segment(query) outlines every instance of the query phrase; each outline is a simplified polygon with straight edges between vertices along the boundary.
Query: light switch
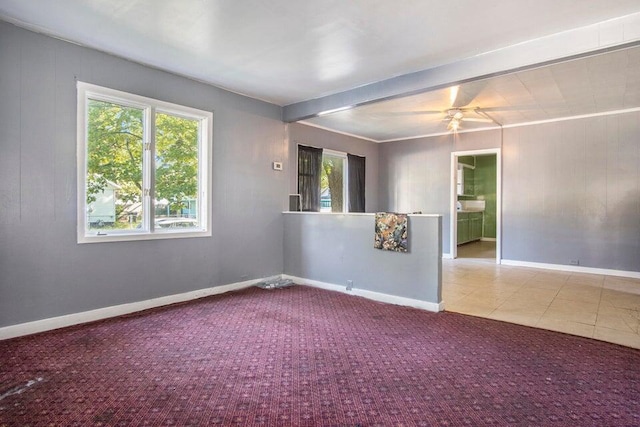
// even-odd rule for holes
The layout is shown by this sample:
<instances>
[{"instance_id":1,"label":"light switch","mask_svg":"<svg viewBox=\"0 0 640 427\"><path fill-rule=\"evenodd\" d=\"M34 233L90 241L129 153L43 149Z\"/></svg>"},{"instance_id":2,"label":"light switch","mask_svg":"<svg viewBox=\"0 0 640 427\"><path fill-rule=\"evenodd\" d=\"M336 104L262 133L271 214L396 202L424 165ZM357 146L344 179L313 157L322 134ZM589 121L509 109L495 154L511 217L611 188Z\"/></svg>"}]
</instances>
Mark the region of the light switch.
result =
<instances>
[{"instance_id":1,"label":"light switch","mask_svg":"<svg viewBox=\"0 0 640 427\"><path fill-rule=\"evenodd\" d=\"M273 162L273 169L278 171L282 171L283 170L283 166L282 162Z\"/></svg>"}]
</instances>

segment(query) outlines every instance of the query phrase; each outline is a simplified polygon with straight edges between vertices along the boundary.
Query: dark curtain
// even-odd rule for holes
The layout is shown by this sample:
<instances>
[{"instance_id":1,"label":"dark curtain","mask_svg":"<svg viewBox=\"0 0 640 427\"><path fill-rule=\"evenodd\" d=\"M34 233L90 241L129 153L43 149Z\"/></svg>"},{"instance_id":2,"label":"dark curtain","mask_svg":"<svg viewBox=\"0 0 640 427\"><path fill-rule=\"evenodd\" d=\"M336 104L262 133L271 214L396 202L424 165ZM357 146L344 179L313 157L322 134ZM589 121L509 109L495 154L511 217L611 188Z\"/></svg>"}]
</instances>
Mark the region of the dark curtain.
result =
<instances>
[{"instance_id":1,"label":"dark curtain","mask_svg":"<svg viewBox=\"0 0 640 427\"><path fill-rule=\"evenodd\" d=\"M365 212L365 157L347 154L348 164L348 193L349 201L348 212Z\"/></svg>"},{"instance_id":2,"label":"dark curtain","mask_svg":"<svg viewBox=\"0 0 640 427\"><path fill-rule=\"evenodd\" d=\"M301 205L302 211L320 212L320 194L322 162L322 149L300 145L298 147L298 192L301 196Z\"/></svg>"}]
</instances>

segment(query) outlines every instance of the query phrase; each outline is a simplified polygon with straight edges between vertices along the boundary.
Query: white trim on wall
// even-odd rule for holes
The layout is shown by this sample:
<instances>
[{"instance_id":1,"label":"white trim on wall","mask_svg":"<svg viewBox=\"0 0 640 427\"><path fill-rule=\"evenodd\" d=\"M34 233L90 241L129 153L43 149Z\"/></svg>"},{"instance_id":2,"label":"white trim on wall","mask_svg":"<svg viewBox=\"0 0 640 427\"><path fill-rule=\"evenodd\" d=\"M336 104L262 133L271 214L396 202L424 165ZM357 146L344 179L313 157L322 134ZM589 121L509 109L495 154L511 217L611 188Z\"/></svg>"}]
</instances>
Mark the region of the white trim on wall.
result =
<instances>
[{"instance_id":1,"label":"white trim on wall","mask_svg":"<svg viewBox=\"0 0 640 427\"><path fill-rule=\"evenodd\" d=\"M582 273L604 275L633 278L640 279L640 272L629 271L578 266L558 264L554 264L533 262L514 260L503 259L500 264L505 265L521 267L526 267L551 270Z\"/></svg>"},{"instance_id":2,"label":"white trim on wall","mask_svg":"<svg viewBox=\"0 0 640 427\"><path fill-rule=\"evenodd\" d=\"M588 118L613 115L623 114L635 112L640 112L640 107L634 107L634 108L615 110L597 113L571 116L528 122L524 122L505 125L502 126L503 129L521 127L542 124L552 123L564 121L577 120ZM383 143L409 140L442 136L452 135L451 131L442 132L405 137L392 139L380 140L370 140L377 143ZM480 128L461 130L457 132L458 134L465 133L490 131L502 129L498 126L490 126ZM322 128L331 132L342 133L327 128ZM356 135L349 135L358 138L364 138ZM311 126L315 126L309 123L305 123Z\"/></svg>"},{"instance_id":3,"label":"white trim on wall","mask_svg":"<svg viewBox=\"0 0 640 427\"><path fill-rule=\"evenodd\" d=\"M265 279L255 279L251 280L177 294L136 302L101 308L93 310L44 319L0 328L0 340L12 338L95 321L115 317L158 307L192 300L245 288L255 284Z\"/></svg>"},{"instance_id":4,"label":"white trim on wall","mask_svg":"<svg viewBox=\"0 0 640 427\"><path fill-rule=\"evenodd\" d=\"M373 142L382 143L410 140L415 139L435 137L442 136L452 135L454 133L451 131L447 131L445 132L441 132L429 134L418 135L414 136L391 139L379 140L372 140ZM457 131L456 134L479 132L493 130L498 130L501 128L498 126L490 126L488 127L477 128L471 129L462 129Z\"/></svg>"},{"instance_id":5,"label":"white trim on wall","mask_svg":"<svg viewBox=\"0 0 640 427\"><path fill-rule=\"evenodd\" d=\"M293 281L298 284L308 285L317 288L339 292L362 297L372 300L386 303L417 308L433 312L439 312L444 310L444 302L435 303L403 297L354 288L347 290L345 286L324 282L283 274L282 277Z\"/></svg>"},{"instance_id":6,"label":"white trim on wall","mask_svg":"<svg viewBox=\"0 0 640 427\"><path fill-rule=\"evenodd\" d=\"M570 116L551 119L542 120L512 124L507 125L503 125L503 128L514 128L534 125L552 123L565 121L578 120L588 118L631 113L636 112L640 112L640 107L635 107L633 108L615 110L603 112L579 115Z\"/></svg>"},{"instance_id":7,"label":"white trim on wall","mask_svg":"<svg viewBox=\"0 0 640 427\"><path fill-rule=\"evenodd\" d=\"M501 234L502 212L502 171L501 148L486 149L465 151L455 151L451 153L450 200L450 257L454 259L457 257L457 185L456 187L457 161L458 157L463 156L470 156L489 155L496 154L496 252L496 263L500 265L501 259L501 246L502 238Z\"/></svg>"}]
</instances>

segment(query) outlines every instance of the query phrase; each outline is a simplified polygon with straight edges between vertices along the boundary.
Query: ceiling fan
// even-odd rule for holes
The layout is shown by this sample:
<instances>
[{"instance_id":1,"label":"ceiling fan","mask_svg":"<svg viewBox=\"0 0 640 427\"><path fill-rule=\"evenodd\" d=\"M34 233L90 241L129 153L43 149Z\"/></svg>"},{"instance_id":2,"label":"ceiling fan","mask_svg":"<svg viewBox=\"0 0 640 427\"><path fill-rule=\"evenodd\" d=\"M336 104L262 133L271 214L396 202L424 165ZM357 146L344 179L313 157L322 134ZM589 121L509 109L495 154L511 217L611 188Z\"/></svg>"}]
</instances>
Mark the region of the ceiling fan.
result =
<instances>
[{"instance_id":1,"label":"ceiling fan","mask_svg":"<svg viewBox=\"0 0 640 427\"><path fill-rule=\"evenodd\" d=\"M478 107L474 108L453 108L446 110L446 116L443 120L448 122L447 128L455 133L459 129L463 121L470 122L493 123L496 122L487 116L480 118L468 117L468 113L472 112L478 115L483 115L482 110ZM467 113L467 116L464 114Z\"/></svg>"},{"instance_id":2,"label":"ceiling fan","mask_svg":"<svg viewBox=\"0 0 640 427\"><path fill-rule=\"evenodd\" d=\"M495 121L489 116L482 112L479 107L469 107L469 105L483 86L482 84L472 93L465 91L460 92L460 85L451 86L449 96L451 108L446 111L446 116L443 121L448 121L447 129L457 132L463 121L472 122L494 123ZM482 117L479 118L469 117L470 112Z\"/></svg>"},{"instance_id":3,"label":"ceiling fan","mask_svg":"<svg viewBox=\"0 0 640 427\"><path fill-rule=\"evenodd\" d=\"M478 106L470 106L482 86L477 86L475 94L468 90L464 91L459 91L460 86L454 86L449 89L450 108L438 110L416 110L402 112L398 111L388 113L384 115L403 116L428 115L438 115L442 117L442 121L447 122L447 129L454 132L463 127L463 122L474 122L499 124L482 108Z\"/></svg>"},{"instance_id":4,"label":"ceiling fan","mask_svg":"<svg viewBox=\"0 0 640 427\"><path fill-rule=\"evenodd\" d=\"M495 120L490 117L481 107L469 107L459 108L453 107L445 110L418 110L398 112L388 113L384 115L403 116L430 115L438 115L442 116L442 121L447 123L447 129L450 130L457 131L461 126L462 122L467 122L490 123L498 124ZM472 113L480 117L469 117Z\"/></svg>"},{"instance_id":5,"label":"ceiling fan","mask_svg":"<svg viewBox=\"0 0 640 427\"><path fill-rule=\"evenodd\" d=\"M454 107L444 110L422 110L400 113L396 113L393 115L443 115L442 121L447 122L447 129L456 133L460 127L461 129L462 122L468 122L491 123L497 124L498 123L494 120L479 107L465 108L459 108ZM470 117L469 114L474 114L481 117Z\"/></svg>"}]
</instances>

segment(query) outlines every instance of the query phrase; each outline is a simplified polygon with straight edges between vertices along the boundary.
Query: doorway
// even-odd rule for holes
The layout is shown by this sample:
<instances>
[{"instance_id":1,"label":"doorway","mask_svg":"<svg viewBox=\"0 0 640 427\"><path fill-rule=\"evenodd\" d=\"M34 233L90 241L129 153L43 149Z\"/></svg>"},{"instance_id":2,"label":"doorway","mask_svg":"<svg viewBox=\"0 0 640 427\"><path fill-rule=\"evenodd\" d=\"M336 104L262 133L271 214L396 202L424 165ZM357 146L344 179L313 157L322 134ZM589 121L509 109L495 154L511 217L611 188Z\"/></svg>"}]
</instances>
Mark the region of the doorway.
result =
<instances>
[{"instance_id":1,"label":"doorway","mask_svg":"<svg viewBox=\"0 0 640 427\"><path fill-rule=\"evenodd\" d=\"M451 203L450 252L452 258L494 259L499 264L501 260L501 156L500 149L477 150L453 152L451 159Z\"/></svg>"}]
</instances>

